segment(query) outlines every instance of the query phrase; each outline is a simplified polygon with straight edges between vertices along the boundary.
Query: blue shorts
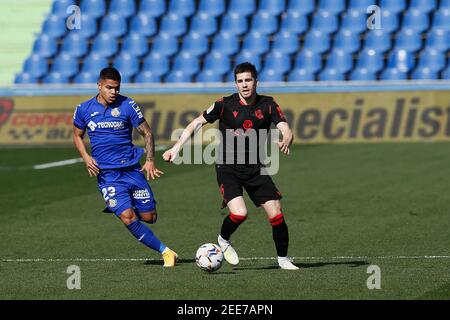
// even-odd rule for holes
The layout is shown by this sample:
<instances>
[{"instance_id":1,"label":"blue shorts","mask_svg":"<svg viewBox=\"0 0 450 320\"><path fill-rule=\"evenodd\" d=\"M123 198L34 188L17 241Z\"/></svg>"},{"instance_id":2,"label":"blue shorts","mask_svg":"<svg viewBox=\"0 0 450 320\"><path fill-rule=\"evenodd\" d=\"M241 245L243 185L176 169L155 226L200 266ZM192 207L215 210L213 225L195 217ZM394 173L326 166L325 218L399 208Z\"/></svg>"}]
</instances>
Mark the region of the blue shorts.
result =
<instances>
[{"instance_id":1,"label":"blue shorts","mask_svg":"<svg viewBox=\"0 0 450 320\"><path fill-rule=\"evenodd\" d=\"M130 208L134 208L138 210L138 212L145 212L154 211L156 208L156 202L154 198L153 193L144 175L140 170L141 168L139 164L130 167L114 169L102 169L97 177L99 189L105 201L107 207L106 211L114 212L116 216L120 216L123 211Z\"/></svg>"}]
</instances>

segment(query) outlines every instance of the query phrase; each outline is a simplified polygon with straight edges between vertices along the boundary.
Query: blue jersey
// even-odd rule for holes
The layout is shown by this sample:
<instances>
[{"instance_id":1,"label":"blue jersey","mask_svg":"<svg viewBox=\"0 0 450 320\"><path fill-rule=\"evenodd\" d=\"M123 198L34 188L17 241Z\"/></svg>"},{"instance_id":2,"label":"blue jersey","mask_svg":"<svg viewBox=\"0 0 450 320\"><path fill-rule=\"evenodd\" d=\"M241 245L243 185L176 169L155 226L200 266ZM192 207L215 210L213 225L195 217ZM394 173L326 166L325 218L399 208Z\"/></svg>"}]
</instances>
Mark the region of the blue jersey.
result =
<instances>
[{"instance_id":1,"label":"blue jersey","mask_svg":"<svg viewBox=\"0 0 450 320\"><path fill-rule=\"evenodd\" d=\"M75 109L73 122L76 127L82 130L87 130L92 149L92 156L96 161L100 169L110 169L127 167L137 164L139 160L144 152L143 148L138 148L133 145L132 140L132 133L133 127L137 127L145 121L142 113L139 107L134 101L127 97L119 95L114 103L106 107L99 103L96 97L82 103Z\"/></svg>"}]
</instances>

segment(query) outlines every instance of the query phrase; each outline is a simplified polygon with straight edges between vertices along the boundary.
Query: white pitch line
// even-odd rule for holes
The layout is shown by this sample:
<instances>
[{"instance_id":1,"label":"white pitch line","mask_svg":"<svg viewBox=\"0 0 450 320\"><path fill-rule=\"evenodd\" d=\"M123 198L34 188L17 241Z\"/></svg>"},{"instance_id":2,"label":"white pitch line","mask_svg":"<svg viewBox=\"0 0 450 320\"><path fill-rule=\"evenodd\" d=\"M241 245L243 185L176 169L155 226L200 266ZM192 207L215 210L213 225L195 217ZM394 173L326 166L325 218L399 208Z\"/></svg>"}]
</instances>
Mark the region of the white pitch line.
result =
<instances>
[{"instance_id":1,"label":"white pitch line","mask_svg":"<svg viewBox=\"0 0 450 320\"><path fill-rule=\"evenodd\" d=\"M33 169L39 170L44 169L62 166L78 163L83 162L83 158L73 158L75 159L71 159L59 161L48 163L33 165ZM159 151L167 149L167 145L160 145L155 147L155 151Z\"/></svg>"},{"instance_id":2,"label":"white pitch line","mask_svg":"<svg viewBox=\"0 0 450 320\"><path fill-rule=\"evenodd\" d=\"M72 262L116 262L139 261L159 261L162 259L148 258L24 258L22 259L0 259L1 262ZM450 259L450 256L424 255L426 256L346 256L324 257L293 257L291 258L298 261L305 260L324 260L363 259L393 259L391 260L400 259L421 259L425 260L444 259ZM275 257L243 257L239 260L275 260Z\"/></svg>"}]
</instances>

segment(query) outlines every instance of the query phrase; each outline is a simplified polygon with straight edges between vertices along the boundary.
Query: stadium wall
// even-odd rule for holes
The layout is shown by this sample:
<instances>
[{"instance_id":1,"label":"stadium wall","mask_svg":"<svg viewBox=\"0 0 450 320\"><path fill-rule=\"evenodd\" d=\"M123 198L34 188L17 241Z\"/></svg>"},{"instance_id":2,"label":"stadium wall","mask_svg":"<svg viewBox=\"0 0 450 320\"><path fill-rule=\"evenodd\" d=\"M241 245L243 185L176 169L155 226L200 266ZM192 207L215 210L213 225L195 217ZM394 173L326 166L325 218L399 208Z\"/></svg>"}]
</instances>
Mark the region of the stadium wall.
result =
<instances>
[{"instance_id":1,"label":"stadium wall","mask_svg":"<svg viewBox=\"0 0 450 320\"><path fill-rule=\"evenodd\" d=\"M427 141L450 141L450 83L440 81L428 83L383 83L342 85L330 83L316 83L299 85L290 83L281 85L261 85L259 90L261 94L273 95L285 114L295 135L295 143L311 144L316 143L351 143ZM16 86L0 89L0 146L55 145L71 145L72 117L74 109L79 103L88 99L96 94L96 86L44 86L29 87ZM173 130L182 128L220 97L234 93L233 85L172 85L145 86L123 85L122 94L132 97L140 106L153 131L158 144L170 144Z\"/></svg>"}]
</instances>

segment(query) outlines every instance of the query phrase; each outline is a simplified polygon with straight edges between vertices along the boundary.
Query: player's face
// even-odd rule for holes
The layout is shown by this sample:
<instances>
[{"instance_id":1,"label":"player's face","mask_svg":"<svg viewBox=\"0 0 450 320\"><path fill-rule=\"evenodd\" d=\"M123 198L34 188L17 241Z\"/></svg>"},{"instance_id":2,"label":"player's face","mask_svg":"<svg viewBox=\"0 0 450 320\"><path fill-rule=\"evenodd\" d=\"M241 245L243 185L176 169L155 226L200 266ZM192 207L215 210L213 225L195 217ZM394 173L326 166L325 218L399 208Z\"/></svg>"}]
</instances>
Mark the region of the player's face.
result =
<instances>
[{"instance_id":1,"label":"player's face","mask_svg":"<svg viewBox=\"0 0 450 320\"><path fill-rule=\"evenodd\" d=\"M98 83L99 92L102 98L109 104L113 103L116 99L119 93L120 89L120 82L115 80L107 79L103 80L99 80L101 81Z\"/></svg>"},{"instance_id":2,"label":"player's face","mask_svg":"<svg viewBox=\"0 0 450 320\"><path fill-rule=\"evenodd\" d=\"M250 99L256 94L257 80L253 78L251 72L242 72L244 73L240 73L236 74L236 84L240 97L244 99Z\"/></svg>"}]
</instances>

